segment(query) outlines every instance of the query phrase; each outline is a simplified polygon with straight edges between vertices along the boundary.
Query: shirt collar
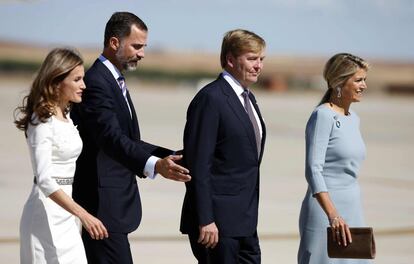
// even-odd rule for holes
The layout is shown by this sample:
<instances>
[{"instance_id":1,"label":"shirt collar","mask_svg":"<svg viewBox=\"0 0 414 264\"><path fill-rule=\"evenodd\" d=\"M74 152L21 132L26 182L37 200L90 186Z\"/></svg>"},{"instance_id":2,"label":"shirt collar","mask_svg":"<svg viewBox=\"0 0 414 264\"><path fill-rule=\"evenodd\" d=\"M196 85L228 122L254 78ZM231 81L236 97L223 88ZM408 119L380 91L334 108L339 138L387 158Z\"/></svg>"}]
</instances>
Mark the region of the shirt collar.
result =
<instances>
[{"instance_id":1,"label":"shirt collar","mask_svg":"<svg viewBox=\"0 0 414 264\"><path fill-rule=\"evenodd\" d=\"M117 79L122 76L121 72L105 57L101 54L98 59L107 67L112 74L115 79L115 80L119 80Z\"/></svg>"},{"instance_id":2,"label":"shirt collar","mask_svg":"<svg viewBox=\"0 0 414 264\"><path fill-rule=\"evenodd\" d=\"M224 79L228 82L238 96L241 96L244 91L244 89L241 85L231 74L224 70L222 74Z\"/></svg>"}]
</instances>

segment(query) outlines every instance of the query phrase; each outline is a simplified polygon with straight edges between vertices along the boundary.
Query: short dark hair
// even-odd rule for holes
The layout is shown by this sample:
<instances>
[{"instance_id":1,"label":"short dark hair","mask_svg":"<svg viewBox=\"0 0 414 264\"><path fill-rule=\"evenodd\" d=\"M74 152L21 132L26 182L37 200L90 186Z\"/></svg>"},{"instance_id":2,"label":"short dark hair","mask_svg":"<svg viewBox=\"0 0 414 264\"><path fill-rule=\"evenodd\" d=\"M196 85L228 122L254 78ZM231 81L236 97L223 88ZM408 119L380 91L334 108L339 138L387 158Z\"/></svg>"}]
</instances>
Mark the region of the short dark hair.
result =
<instances>
[{"instance_id":1,"label":"short dark hair","mask_svg":"<svg viewBox=\"0 0 414 264\"><path fill-rule=\"evenodd\" d=\"M126 37L130 35L132 25L136 25L139 29L145 31L149 31L146 25L139 17L132 13L128 12L115 12L108 21L105 28L104 45L106 48L109 44L109 40L111 37L115 37L121 40Z\"/></svg>"}]
</instances>

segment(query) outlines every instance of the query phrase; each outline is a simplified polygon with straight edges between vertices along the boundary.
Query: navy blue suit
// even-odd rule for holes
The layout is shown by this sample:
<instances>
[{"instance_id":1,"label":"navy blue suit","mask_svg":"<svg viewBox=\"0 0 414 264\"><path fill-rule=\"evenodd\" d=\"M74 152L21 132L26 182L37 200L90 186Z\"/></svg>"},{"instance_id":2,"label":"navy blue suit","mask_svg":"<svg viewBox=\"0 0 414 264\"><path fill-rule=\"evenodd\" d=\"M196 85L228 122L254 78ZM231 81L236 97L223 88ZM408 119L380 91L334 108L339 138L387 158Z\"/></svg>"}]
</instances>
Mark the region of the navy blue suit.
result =
<instances>
[{"instance_id":1,"label":"navy blue suit","mask_svg":"<svg viewBox=\"0 0 414 264\"><path fill-rule=\"evenodd\" d=\"M253 126L242 104L230 84L220 75L217 79L202 89L194 98L188 107L186 124L184 132L184 166L188 168L192 176L192 180L186 183L186 192L183 205L180 231L196 238L199 233L199 226L215 222L218 228L220 237L248 237L256 235L258 216L259 190L259 170L264 148L266 133L266 129L254 96L250 94L250 99L260 119L262 131L261 153L258 153Z\"/></svg>"},{"instance_id":2,"label":"navy blue suit","mask_svg":"<svg viewBox=\"0 0 414 264\"><path fill-rule=\"evenodd\" d=\"M101 220L108 230L108 232L126 234L135 230L139 225L141 218L141 205L136 176L143 177L144 166L151 155L162 157L172 154L172 151L141 141L137 118L132 101L128 92L127 97L132 113L132 119L127 105L117 81L105 65L97 59L92 67L86 72L85 77L86 88L83 94L82 103L75 105L71 115L83 141L83 149L77 163L73 187L73 198L89 212Z\"/></svg>"}]
</instances>

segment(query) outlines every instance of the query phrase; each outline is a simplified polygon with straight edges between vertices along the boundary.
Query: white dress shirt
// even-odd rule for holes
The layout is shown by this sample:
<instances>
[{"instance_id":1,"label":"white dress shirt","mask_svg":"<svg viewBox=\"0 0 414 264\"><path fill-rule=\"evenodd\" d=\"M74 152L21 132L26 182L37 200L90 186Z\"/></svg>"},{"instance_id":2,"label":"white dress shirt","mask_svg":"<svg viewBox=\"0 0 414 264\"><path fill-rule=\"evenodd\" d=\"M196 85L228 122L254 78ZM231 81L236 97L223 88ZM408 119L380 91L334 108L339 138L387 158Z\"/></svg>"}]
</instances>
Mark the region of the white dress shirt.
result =
<instances>
[{"instance_id":1,"label":"white dress shirt","mask_svg":"<svg viewBox=\"0 0 414 264\"><path fill-rule=\"evenodd\" d=\"M233 89L234 91L237 95L243 107L244 107L244 100L243 95L244 89L238 81L231 75L227 71L223 71L223 77L230 85ZM254 107L250 99L251 109L253 110L254 116L259 128L261 139L262 137L262 128L260 120L255 108Z\"/></svg>"}]
</instances>

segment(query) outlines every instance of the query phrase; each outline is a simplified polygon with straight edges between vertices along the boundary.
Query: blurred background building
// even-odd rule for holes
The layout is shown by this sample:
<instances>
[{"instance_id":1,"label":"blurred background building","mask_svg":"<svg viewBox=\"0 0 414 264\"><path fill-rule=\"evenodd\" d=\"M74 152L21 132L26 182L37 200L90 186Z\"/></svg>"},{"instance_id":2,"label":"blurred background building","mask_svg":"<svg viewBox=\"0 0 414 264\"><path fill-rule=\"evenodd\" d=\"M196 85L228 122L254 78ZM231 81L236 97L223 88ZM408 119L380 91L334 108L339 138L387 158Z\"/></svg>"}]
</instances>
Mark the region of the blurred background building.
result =
<instances>
[{"instance_id":1,"label":"blurred background building","mask_svg":"<svg viewBox=\"0 0 414 264\"><path fill-rule=\"evenodd\" d=\"M220 70L219 55L222 35L227 31L236 28L249 29L261 35L267 42L267 54L263 75L258 87L271 91L308 91L326 88L321 77L324 61L337 52L353 53L368 60L373 66L369 76L369 92L376 92L413 94L414 88L414 36L411 31L414 24L414 2L405 0L388 1L378 0L369 0L357 2L344 0L336 1L317 0L297 1L272 0L246 1L227 0L223 1L214 0L205 2L187 0L145 1L91 1L3 0L0 4L0 74L30 73L36 70L47 51L56 46L73 46L80 49L88 64L92 63L102 50L104 24L113 12L123 10L134 12L146 22L149 28L149 36L147 53L140 70L132 73L142 80L175 85L179 83L194 87L200 80L214 78Z\"/></svg>"}]
</instances>

